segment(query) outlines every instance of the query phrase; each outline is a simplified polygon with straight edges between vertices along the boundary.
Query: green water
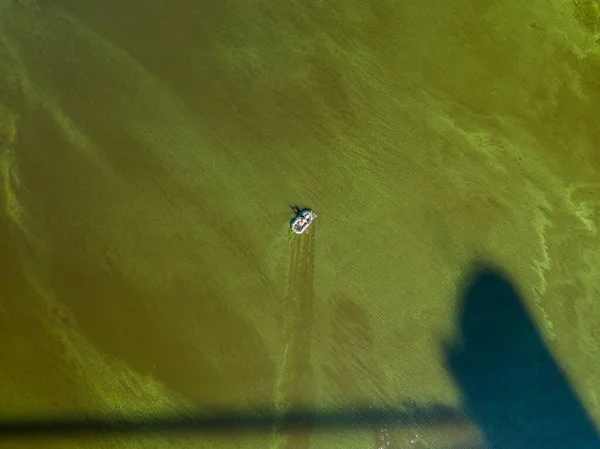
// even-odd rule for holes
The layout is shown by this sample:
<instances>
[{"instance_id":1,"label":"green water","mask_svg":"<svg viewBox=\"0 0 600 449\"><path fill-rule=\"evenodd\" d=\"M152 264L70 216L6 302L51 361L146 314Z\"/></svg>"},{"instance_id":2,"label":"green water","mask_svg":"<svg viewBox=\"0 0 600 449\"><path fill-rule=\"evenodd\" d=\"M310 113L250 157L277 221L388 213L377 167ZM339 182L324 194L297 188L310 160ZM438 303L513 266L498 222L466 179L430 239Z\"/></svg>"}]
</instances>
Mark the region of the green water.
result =
<instances>
[{"instance_id":1,"label":"green water","mask_svg":"<svg viewBox=\"0 0 600 449\"><path fill-rule=\"evenodd\" d=\"M268 1L0 0L0 131L2 206L0 309L0 416L92 413L150 413L191 408L435 402L460 407L462 395L442 359L441 341L455 336L460 279L475 256L492 261L510 274L548 345L591 417L600 421L600 386L598 312L600 169L597 103L600 96L600 5L597 0L516 2L476 1L448 2ZM418 433L417 447L481 444L476 427L465 424L392 431L384 429L286 437L247 436L242 439L177 437L38 442L39 447L280 447L379 447L380 440L402 448ZM287 226L293 204L313 207L319 216L307 235L293 238Z\"/></svg>"}]
</instances>

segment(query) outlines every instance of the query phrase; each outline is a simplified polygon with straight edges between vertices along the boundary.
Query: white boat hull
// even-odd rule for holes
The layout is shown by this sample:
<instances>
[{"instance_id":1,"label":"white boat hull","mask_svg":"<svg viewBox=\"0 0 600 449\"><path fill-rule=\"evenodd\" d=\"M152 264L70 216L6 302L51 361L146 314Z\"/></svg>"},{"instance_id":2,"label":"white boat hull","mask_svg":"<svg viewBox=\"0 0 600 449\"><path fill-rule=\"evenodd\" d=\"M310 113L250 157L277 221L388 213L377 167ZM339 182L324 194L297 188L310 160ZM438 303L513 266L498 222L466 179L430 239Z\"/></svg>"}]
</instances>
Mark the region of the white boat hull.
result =
<instances>
[{"instance_id":1,"label":"white boat hull","mask_svg":"<svg viewBox=\"0 0 600 449\"><path fill-rule=\"evenodd\" d=\"M301 234L305 232L313 221L317 216L311 209L306 209L299 212L297 216L292 220L291 224L291 228L293 232L297 234Z\"/></svg>"}]
</instances>

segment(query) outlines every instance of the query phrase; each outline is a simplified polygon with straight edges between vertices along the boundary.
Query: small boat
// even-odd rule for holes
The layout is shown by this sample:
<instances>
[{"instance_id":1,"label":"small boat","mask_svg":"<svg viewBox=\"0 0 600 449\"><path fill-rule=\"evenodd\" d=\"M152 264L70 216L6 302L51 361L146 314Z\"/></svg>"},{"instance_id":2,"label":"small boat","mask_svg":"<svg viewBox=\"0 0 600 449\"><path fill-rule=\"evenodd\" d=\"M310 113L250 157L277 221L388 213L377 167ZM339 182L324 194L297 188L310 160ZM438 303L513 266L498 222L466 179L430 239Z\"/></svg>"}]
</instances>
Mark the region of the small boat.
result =
<instances>
[{"instance_id":1,"label":"small boat","mask_svg":"<svg viewBox=\"0 0 600 449\"><path fill-rule=\"evenodd\" d=\"M311 209L304 209L298 211L296 215L292 220L290 225L293 232L297 234L302 234L309 226L312 222L317 216Z\"/></svg>"}]
</instances>

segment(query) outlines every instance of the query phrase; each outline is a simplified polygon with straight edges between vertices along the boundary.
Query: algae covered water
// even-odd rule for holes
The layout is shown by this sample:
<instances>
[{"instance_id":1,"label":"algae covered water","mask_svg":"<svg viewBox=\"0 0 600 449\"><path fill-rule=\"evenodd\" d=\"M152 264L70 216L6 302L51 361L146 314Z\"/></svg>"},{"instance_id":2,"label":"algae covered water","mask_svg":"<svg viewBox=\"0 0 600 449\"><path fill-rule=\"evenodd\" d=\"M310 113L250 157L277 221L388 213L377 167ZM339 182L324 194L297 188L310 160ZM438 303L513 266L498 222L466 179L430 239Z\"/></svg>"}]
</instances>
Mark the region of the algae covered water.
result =
<instances>
[{"instance_id":1,"label":"algae covered water","mask_svg":"<svg viewBox=\"0 0 600 449\"><path fill-rule=\"evenodd\" d=\"M600 390L598 304L600 170L597 104L600 94L600 4L597 0L516 2L264 1L0 0L0 164L2 212L0 246L0 419L187 413L196 410L393 407L403 411L448 408L457 413L389 425L282 434L277 431L244 435L62 436L11 442L16 447L246 447L348 448L411 447L543 447L546 438L563 447L597 447L594 422L600 422ZM313 208L319 217L303 236L291 235L291 206Z\"/></svg>"}]
</instances>

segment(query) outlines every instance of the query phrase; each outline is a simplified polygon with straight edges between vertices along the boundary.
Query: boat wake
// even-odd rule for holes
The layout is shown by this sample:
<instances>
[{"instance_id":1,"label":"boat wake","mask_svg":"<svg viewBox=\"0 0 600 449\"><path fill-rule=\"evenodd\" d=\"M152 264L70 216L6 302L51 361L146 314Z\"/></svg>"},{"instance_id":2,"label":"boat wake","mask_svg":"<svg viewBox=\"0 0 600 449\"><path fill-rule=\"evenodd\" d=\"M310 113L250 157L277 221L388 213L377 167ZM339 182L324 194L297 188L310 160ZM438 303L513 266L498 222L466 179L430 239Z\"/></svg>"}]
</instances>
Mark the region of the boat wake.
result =
<instances>
[{"instance_id":1,"label":"boat wake","mask_svg":"<svg viewBox=\"0 0 600 449\"><path fill-rule=\"evenodd\" d=\"M310 360L313 323L313 299L315 228L311 227L304 234L291 236L290 244L291 256L288 275L287 288L285 300L285 348L276 391L276 406L278 411L308 407L312 398L312 368ZM305 448L309 446L309 438L308 431L291 435L283 435L274 447L280 448Z\"/></svg>"}]
</instances>

